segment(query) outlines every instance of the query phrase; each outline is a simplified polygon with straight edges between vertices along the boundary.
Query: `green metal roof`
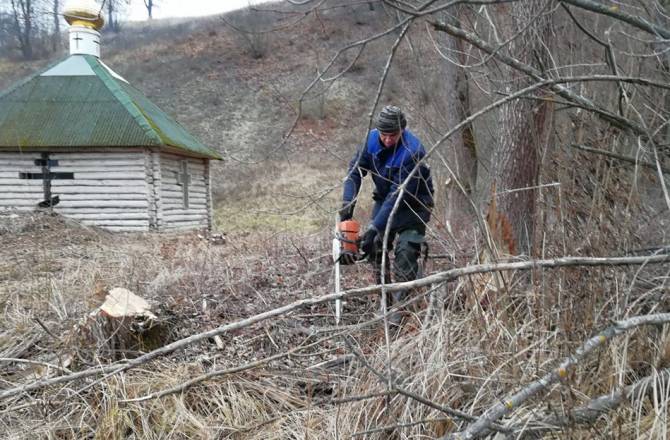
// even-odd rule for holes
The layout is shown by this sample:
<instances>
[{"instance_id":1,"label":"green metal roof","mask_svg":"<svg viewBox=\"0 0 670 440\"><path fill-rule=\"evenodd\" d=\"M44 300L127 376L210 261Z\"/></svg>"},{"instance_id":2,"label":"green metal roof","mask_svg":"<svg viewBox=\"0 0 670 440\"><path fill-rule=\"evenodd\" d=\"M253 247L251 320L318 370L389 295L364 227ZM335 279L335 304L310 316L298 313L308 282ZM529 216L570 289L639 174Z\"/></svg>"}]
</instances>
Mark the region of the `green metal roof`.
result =
<instances>
[{"instance_id":1,"label":"green metal roof","mask_svg":"<svg viewBox=\"0 0 670 440\"><path fill-rule=\"evenodd\" d=\"M48 148L135 147L139 146L167 148L198 156L220 159L219 153L201 143L173 119L151 102L140 92L102 63L98 58L88 55L73 55L60 63L21 82L0 95L0 148Z\"/></svg>"}]
</instances>

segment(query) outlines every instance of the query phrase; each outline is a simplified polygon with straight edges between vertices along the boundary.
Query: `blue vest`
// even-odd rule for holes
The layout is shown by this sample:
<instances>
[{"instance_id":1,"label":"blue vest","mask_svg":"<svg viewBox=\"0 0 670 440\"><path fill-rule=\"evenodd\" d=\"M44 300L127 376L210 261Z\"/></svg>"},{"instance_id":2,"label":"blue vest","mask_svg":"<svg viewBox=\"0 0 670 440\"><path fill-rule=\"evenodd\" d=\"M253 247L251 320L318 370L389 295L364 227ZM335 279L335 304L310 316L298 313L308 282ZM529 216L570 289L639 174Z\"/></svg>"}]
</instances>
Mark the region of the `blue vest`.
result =
<instances>
[{"instance_id":1,"label":"blue vest","mask_svg":"<svg viewBox=\"0 0 670 440\"><path fill-rule=\"evenodd\" d=\"M374 185L373 199L375 200L372 223L378 229L383 232L398 195L398 188L410 174L418 163L425 155L425 150L419 139L408 130L404 130L396 147L385 147L380 140L379 133L376 129L371 131L365 146L351 161L347 178L344 185L343 200L345 204L350 203L358 194L362 178L370 172ZM401 229L427 223L430 218L430 211L433 205L433 186L430 170L426 164L422 163L410 179L392 223L392 229Z\"/></svg>"}]
</instances>

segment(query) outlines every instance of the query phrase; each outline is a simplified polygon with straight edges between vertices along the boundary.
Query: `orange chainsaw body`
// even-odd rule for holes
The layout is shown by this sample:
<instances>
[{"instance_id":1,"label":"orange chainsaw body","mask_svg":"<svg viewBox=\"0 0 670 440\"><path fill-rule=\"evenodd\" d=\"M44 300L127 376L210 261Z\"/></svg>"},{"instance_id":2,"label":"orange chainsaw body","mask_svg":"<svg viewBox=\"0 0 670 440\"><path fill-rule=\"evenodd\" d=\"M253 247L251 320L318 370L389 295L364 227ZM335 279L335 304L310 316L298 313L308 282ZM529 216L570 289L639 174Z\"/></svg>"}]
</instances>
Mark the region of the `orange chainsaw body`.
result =
<instances>
[{"instance_id":1,"label":"orange chainsaw body","mask_svg":"<svg viewBox=\"0 0 670 440\"><path fill-rule=\"evenodd\" d=\"M360 226L359 222L352 220L347 220L339 223L338 228L341 237L342 251L345 252L350 252L354 254L358 254L358 242L359 238Z\"/></svg>"}]
</instances>

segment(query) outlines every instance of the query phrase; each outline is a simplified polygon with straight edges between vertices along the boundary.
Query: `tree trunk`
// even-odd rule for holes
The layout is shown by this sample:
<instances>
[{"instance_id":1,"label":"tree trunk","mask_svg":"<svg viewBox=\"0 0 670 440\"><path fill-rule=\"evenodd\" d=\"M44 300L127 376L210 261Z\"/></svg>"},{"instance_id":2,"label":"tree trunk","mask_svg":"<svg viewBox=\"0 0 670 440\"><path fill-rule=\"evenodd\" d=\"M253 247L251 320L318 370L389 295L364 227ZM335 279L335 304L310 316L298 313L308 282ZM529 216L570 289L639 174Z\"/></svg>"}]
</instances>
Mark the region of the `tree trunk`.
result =
<instances>
[{"instance_id":1,"label":"tree trunk","mask_svg":"<svg viewBox=\"0 0 670 440\"><path fill-rule=\"evenodd\" d=\"M61 39L60 30L59 0L54 0L53 4L54 26L54 30L52 38L52 52L56 52L60 46Z\"/></svg>"},{"instance_id":2,"label":"tree trunk","mask_svg":"<svg viewBox=\"0 0 670 440\"><path fill-rule=\"evenodd\" d=\"M664 79L670 79L670 54L667 50L668 46L667 42L653 44L654 50L659 53L659 61ZM662 0L657 8L655 16L655 21L659 24L667 28L670 27L670 17L664 13L659 9L661 5L667 10L670 8L670 0ZM666 149L670 150L670 124L667 124L665 130L665 138L661 141L666 145ZM667 90L663 92L664 94L664 109L670 109L670 94Z\"/></svg>"},{"instance_id":3,"label":"tree trunk","mask_svg":"<svg viewBox=\"0 0 670 440\"><path fill-rule=\"evenodd\" d=\"M146 8L147 8L148 16L148 17L151 21L152 17L152 13L154 4L153 0L144 0Z\"/></svg>"},{"instance_id":4,"label":"tree trunk","mask_svg":"<svg viewBox=\"0 0 670 440\"><path fill-rule=\"evenodd\" d=\"M27 59L32 59L33 55L32 46L32 18L33 12L31 0L11 0L12 10L15 29L15 35L18 41L20 49L24 58Z\"/></svg>"},{"instance_id":5,"label":"tree trunk","mask_svg":"<svg viewBox=\"0 0 670 440\"><path fill-rule=\"evenodd\" d=\"M108 26L110 30L114 32L118 32L119 31L118 24L118 19L115 19L115 12L119 12L115 10L115 5L116 1L114 0L108 0L107 4L108 14Z\"/></svg>"},{"instance_id":6,"label":"tree trunk","mask_svg":"<svg viewBox=\"0 0 670 440\"><path fill-rule=\"evenodd\" d=\"M538 181L540 149L550 131L553 112L553 107L546 101L527 99L517 99L503 106L500 111L498 137L493 156L493 182L492 199L487 219L494 239L503 253L513 254L531 254L536 217L536 187ZM512 39L508 45L509 54L514 58L543 70L547 57L543 43L548 42L549 18L539 16L527 30L520 35L513 37L523 25L529 17L536 17L547 4L543 2L523 2L510 5L499 5L498 17L507 17L506 21L502 19L498 30L504 40ZM506 78L518 77L517 73L503 66L502 71ZM516 86L522 87L528 84L524 82ZM507 86L506 92L513 91Z\"/></svg>"},{"instance_id":7,"label":"tree trunk","mask_svg":"<svg viewBox=\"0 0 670 440\"><path fill-rule=\"evenodd\" d=\"M468 125L449 139L447 143L446 158L451 171L447 180L446 197L446 208L445 223L456 240L456 251L462 250L472 242L472 234L475 216L471 199L476 188L477 172L477 158L473 127ZM445 62L444 75L446 93L445 112L448 128L453 127L469 116L470 112L469 90L467 72L461 67L452 62ZM454 55L458 64L466 64L466 56L463 41L450 36L446 36L445 46L449 53Z\"/></svg>"}]
</instances>

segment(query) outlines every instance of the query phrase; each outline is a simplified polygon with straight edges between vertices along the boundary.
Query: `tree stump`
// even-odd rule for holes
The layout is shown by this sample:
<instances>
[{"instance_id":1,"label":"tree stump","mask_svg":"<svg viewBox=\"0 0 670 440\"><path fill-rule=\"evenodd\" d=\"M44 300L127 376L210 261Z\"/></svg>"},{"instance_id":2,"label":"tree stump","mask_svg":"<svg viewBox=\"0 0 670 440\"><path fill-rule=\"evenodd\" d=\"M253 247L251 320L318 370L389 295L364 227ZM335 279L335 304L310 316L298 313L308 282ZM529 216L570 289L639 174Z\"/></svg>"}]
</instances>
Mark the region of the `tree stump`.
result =
<instances>
[{"instance_id":1,"label":"tree stump","mask_svg":"<svg viewBox=\"0 0 670 440\"><path fill-rule=\"evenodd\" d=\"M151 306L147 301L124 288L114 288L109 291L104 302L92 315L93 321L89 327L90 333L96 346L97 354L105 358L116 360L135 357L143 352L149 351L164 345L166 332L156 316L151 310Z\"/></svg>"}]
</instances>

